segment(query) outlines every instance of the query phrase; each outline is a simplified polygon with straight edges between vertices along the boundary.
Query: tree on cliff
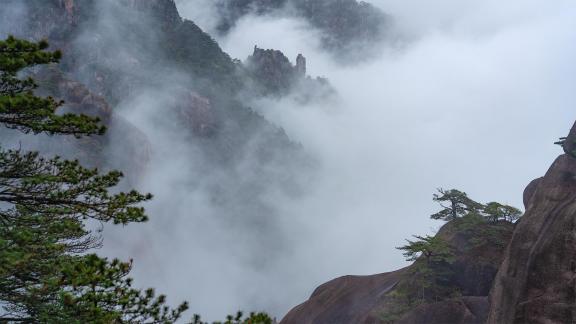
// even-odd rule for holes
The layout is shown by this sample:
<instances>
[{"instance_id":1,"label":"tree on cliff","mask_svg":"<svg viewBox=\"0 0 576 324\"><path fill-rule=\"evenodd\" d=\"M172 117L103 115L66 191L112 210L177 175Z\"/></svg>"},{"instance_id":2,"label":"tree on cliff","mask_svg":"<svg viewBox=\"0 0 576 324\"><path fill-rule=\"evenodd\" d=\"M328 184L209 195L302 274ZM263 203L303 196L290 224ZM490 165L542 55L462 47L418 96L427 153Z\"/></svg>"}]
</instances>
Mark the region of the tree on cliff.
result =
<instances>
[{"instance_id":1,"label":"tree on cliff","mask_svg":"<svg viewBox=\"0 0 576 324\"><path fill-rule=\"evenodd\" d=\"M87 221L92 220L123 225L147 220L144 210L138 204L151 198L150 194L142 194L135 191L111 194L110 190L118 184L123 174L115 171L105 174L84 168L75 161L66 161L58 158L44 159L36 153L0 149L0 308L0 322L83 323L169 323L178 319L187 307L186 302L175 309L165 306L165 296L156 297L152 289L142 291L131 287L132 281L127 277L131 268L131 262L112 261L87 253L101 244L100 236L87 228ZM55 113L62 103L50 98L41 98L34 95L35 83L32 78L20 79L19 75L28 73L27 68L41 64L56 63L61 53L47 51L47 42L32 43L11 37L0 43L0 124L26 133L71 134L79 137L103 133L104 129L95 118L79 115Z\"/></svg>"},{"instance_id":2,"label":"tree on cliff","mask_svg":"<svg viewBox=\"0 0 576 324\"><path fill-rule=\"evenodd\" d=\"M576 143L573 138L571 140L567 137L561 137L558 141L553 144L560 145L566 153L571 155L572 157L576 157L576 151L575 147Z\"/></svg>"},{"instance_id":3,"label":"tree on cliff","mask_svg":"<svg viewBox=\"0 0 576 324\"><path fill-rule=\"evenodd\" d=\"M416 241L406 240L409 244L396 248L405 252L403 254L407 261L414 261L422 256L428 265L438 262L451 262L453 258L452 250L445 240L437 236L424 236L413 235L417 239Z\"/></svg>"},{"instance_id":4,"label":"tree on cliff","mask_svg":"<svg viewBox=\"0 0 576 324\"><path fill-rule=\"evenodd\" d=\"M417 261L412 265L413 275L413 282L418 288L418 292L421 300L425 300L448 294L450 291L449 279L452 273L449 265L454 262L455 257L452 248L447 241L437 235L435 236L415 236L416 241L406 240L409 244L396 248L405 252L403 254L407 261Z\"/></svg>"},{"instance_id":5,"label":"tree on cliff","mask_svg":"<svg viewBox=\"0 0 576 324\"><path fill-rule=\"evenodd\" d=\"M508 205L504 205L497 202L491 202L485 205L482 210L486 218L490 220L491 222L496 223L500 220L504 220L510 222L514 222L518 220L522 216L522 212L518 209L514 207Z\"/></svg>"},{"instance_id":6,"label":"tree on cliff","mask_svg":"<svg viewBox=\"0 0 576 324\"><path fill-rule=\"evenodd\" d=\"M275 322L268 314L264 313L251 313L246 318L242 312L237 312L237 314L233 316L234 315L229 315L224 322L213 322L213 324L272 324ZM199 315L195 315L191 323L192 324L210 324L207 322L203 322Z\"/></svg>"},{"instance_id":7,"label":"tree on cliff","mask_svg":"<svg viewBox=\"0 0 576 324\"><path fill-rule=\"evenodd\" d=\"M433 195L433 200L439 203L443 209L440 211L430 216L433 219L439 219L447 221L451 221L471 213L475 213L482 209L482 204L476 202L468 197L467 194L456 189L446 190L439 188L438 193Z\"/></svg>"}]
</instances>

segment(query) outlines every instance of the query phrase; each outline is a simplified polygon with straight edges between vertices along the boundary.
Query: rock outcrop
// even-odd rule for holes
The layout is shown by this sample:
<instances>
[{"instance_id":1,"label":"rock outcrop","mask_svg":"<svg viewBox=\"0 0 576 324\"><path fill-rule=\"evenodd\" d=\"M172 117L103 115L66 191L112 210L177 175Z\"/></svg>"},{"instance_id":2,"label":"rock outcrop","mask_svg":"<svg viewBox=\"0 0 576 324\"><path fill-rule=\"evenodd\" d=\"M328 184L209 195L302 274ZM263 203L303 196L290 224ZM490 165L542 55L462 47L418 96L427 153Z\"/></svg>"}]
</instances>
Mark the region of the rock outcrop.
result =
<instances>
[{"instance_id":1,"label":"rock outcrop","mask_svg":"<svg viewBox=\"0 0 576 324\"><path fill-rule=\"evenodd\" d=\"M557 158L544 177L532 181L524 191L525 214L517 224L501 223L501 231L488 235L489 241L472 249L463 248L471 238L449 222L437 233L457 248L457 257L451 267L454 274L450 280L450 285L457 287L462 297L447 298L440 301L411 305L394 302L393 295L406 283L416 280L411 269L414 265L394 273L365 277L345 277L328 283L320 287L307 302L293 309L281 322L286 324L297 323L402 323L450 324L487 323L491 324L514 323L576 323L576 158L573 153L576 148L576 123L563 144L566 153ZM395 282L395 286L381 295L369 292L382 290L385 283ZM473 237L486 232L481 227Z\"/></svg>"},{"instance_id":2,"label":"rock outcrop","mask_svg":"<svg viewBox=\"0 0 576 324\"><path fill-rule=\"evenodd\" d=\"M178 118L182 123L183 127L191 129L194 134L201 137L208 137L215 134L218 128L216 117L211 103L209 99L204 97L193 91L187 91L179 95L175 107Z\"/></svg>"},{"instance_id":3,"label":"rock outcrop","mask_svg":"<svg viewBox=\"0 0 576 324\"><path fill-rule=\"evenodd\" d=\"M289 312L280 323L284 324L341 323L377 323L377 315L380 305L386 294L393 290L400 280L408 274L409 270L406 268L398 271L369 276L345 276L326 283L317 288L308 301L296 307Z\"/></svg>"},{"instance_id":4,"label":"rock outcrop","mask_svg":"<svg viewBox=\"0 0 576 324\"><path fill-rule=\"evenodd\" d=\"M246 61L246 67L250 73L254 82L261 87L260 92L265 95L284 95L290 92L296 83L302 80L306 76L301 74L301 67L295 66L289 60L281 51L270 49L262 49L255 46L253 53Z\"/></svg>"},{"instance_id":5,"label":"rock outcrop","mask_svg":"<svg viewBox=\"0 0 576 324\"><path fill-rule=\"evenodd\" d=\"M314 100L323 100L335 95L335 91L330 84L327 79L320 77L313 78L306 75L307 64L306 59L302 54L298 54L295 66L290 61L281 51L272 49L262 49L255 46L253 54L248 57L245 64L245 68L247 72L250 95L256 94L257 96L274 97L284 97L293 94L299 102L306 102Z\"/></svg>"},{"instance_id":6,"label":"rock outcrop","mask_svg":"<svg viewBox=\"0 0 576 324\"><path fill-rule=\"evenodd\" d=\"M488 311L489 305L487 297L472 297L468 296L459 298L422 305L417 307L395 322L397 324L422 324L426 323L447 324L484 324Z\"/></svg>"},{"instance_id":7,"label":"rock outcrop","mask_svg":"<svg viewBox=\"0 0 576 324\"><path fill-rule=\"evenodd\" d=\"M576 159L570 153L574 148L574 138L576 138L576 124L569 135L564 148L567 153L557 158L544 177L531 184L526 191L527 211L517 227L495 281L490 299L491 305L488 323L576 323Z\"/></svg>"},{"instance_id":8,"label":"rock outcrop","mask_svg":"<svg viewBox=\"0 0 576 324\"><path fill-rule=\"evenodd\" d=\"M449 266L445 294L424 302L420 301L419 283L422 279L416 270L416 264L394 272L362 277L356 276L348 276L333 280L317 288L308 301L296 307L288 313L281 323L286 324L306 323L315 324L382 323L401 323L456 324L483 323L488 315L488 294L504 254L505 247L512 235L514 224L503 221L495 224L485 223L470 223L466 218L446 223L436 235L448 242L454 250L455 260Z\"/></svg>"}]
</instances>

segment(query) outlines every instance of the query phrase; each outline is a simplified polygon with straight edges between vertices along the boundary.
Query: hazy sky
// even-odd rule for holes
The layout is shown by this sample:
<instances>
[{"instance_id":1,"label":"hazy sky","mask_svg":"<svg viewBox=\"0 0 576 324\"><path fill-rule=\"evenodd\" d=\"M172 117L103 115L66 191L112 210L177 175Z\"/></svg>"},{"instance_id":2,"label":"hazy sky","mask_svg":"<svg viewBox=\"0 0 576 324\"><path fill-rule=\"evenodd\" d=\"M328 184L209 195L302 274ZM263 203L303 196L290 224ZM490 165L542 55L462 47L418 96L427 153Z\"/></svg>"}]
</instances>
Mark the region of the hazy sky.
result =
<instances>
[{"instance_id":1,"label":"hazy sky","mask_svg":"<svg viewBox=\"0 0 576 324\"><path fill-rule=\"evenodd\" d=\"M234 57L245 59L255 46L280 49L293 61L299 52L308 58L309 74L328 77L342 99L336 103L301 106L290 100L254 102L254 106L269 119L281 126L309 152L320 159L322 167L309 196L295 203L279 199L276 203L290 221L285 224L294 237L294 252L279 264L276 272L256 274L254 290L263 294L262 307L269 303L278 314L303 301L318 284L344 274L370 274L396 269L404 264L400 252L393 249L413 234L424 234L435 230L442 224L428 220L428 216L437 210L431 199L436 187L456 188L466 191L472 198L485 202L494 200L522 207L522 191L529 181L542 175L561 150L551 143L566 134L576 117L576 27L576 8L571 1L517 1L473 0L463 1L379 0L374 2L394 18L397 30L406 40L384 48L380 58L361 65L340 67L318 48L318 37L303 21L249 17L241 21L229 36L219 40L225 50ZM195 19L209 31L213 23L204 0L180 0L179 7L183 16Z\"/></svg>"}]
</instances>

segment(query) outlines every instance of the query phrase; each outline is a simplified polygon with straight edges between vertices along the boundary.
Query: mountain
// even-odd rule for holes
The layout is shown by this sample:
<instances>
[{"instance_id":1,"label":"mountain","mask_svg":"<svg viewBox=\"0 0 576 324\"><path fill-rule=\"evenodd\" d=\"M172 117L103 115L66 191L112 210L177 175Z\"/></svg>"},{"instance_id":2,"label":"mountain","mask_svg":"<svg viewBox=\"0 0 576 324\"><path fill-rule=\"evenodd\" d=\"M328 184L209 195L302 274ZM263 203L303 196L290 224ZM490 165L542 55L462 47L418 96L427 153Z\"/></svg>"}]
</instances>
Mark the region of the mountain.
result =
<instances>
[{"instance_id":1,"label":"mountain","mask_svg":"<svg viewBox=\"0 0 576 324\"><path fill-rule=\"evenodd\" d=\"M109 1L83 0L33 0L27 2L23 22L10 32L17 36L32 39L48 39L53 48L63 49L64 55L62 63L39 76L43 93L66 99L68 108L78 112L94 113L101 116L112 132L116 129L114 122L124 119L115 113L115 106L139 96L141 92L151 89L166 93L169 98L165 107L181 124L183 135L191 136L191 141L201 143L220 162L228 161L235 155L242 155L243 148L257 138L266 138L270 145L262 143L261 149L271 155L278 154L278 148L290 150L296 147L281 130L268 122L239 99L237 94L247 89L242 86L248 78L251 84L262 84L261 75L249 73L242 63L231 59L212 38L192 22L181 18L173 0ZM101 104L97 108L73 94L81 86L87 97L96 98ZM275 89L285 94L290 93L290 83L284 82L285 89ZM19 1L9 1L9 7ZM71 81L76 87L68 87ZM280 76L288 79L292 76Z\"/></svg>"},{"instance_id":2,"label":"mountain","mask_svg":"<svg viewBox=\"0 0 576 324\"><path fill-rule=\"evenodd\" d=\"M347 276L333 280L318 287L308 301L292 309L280 323L455 323L483 323L488 309L488 296L492 282L504 255L505 246L510 239L514 227L512 223L501 221L495 224L470 222L465 219L459 219L448 223L441 228L437 235L455 249L455 260L443 269L433 269L446 274L441 283L431 282L422 271L423 256L410 266L393 272L367 276Z\"/></svg>"},{"instance_id":3,"label":"mountain","mask_svg":"<svg viewBox=\"0 0 576 324\"><path fill-rule=\"evenodd\" d=\"M2 132L4 138L14 137L11 143L21 142L25 150L37 150L46 155L60 155L66 158L78 159L85 165L102 169L120 169L128 178L127 185L140 184L150 176L152 163L157 166L170 162L179 163L177 172L183 184L183 191L204 196L211 215L227 226L254 238L246 249L250 252L243 261L254 267L260 267L277 254L286 238L273 220L277 212L265 195L275 193L286 198L301 194L301 178L314 167L314 161L281 129L250 108L249 103L260 96L248 84L259 86L266 81L241 62L233 59L221 49L217 42L192 22L181 18L173 0L32 0L24 3L18 0L7 0L0 18L9 17L19 22L4 32L23 38L37 40L46 38L54 49L63 50L63 58L60 64L30 71L40 84L39 94L52 96L65 100L64 110L99 116L109 129L104 137L87 137L77 141L60 137L38 136L23 138L11 131ZM315 82L300 70L298 77L303 82ZM163 209L167 217L173 216L170 210L178 206L168 206ZM291 89L276 89L283 95L293 94ZM276 69L274 61L266 63L269 68ZM183 214L196 212L186 210Z\"/></svg>"},{"instance_id":4,"label":"mountain","mask_svg":"<svg viewBox=\"0 0 576 324\"><path fill-rule=\"evenodd\" d=\"M544 177L531 181L524 193L525 215L515 224L502 221L495 224L465 225L464 218L452 221L443 226L436 236L448 242L455 250L455 261L446 266L448 271L440 287L452 292L444 295L440 289L433 298L419 296L416 287L432 287L439 283L420 277L415 270L422 261L422 257L410 266L394 272L368 276L347 276L333 280L318 287L308 301L292 309L281 322L286 324L301 323L404 323L450 324L481 323L571 323L576 321L575 304L576 242L574 238L576 205L576 123L563 144L565 153L557 158Z\"/></svg>"},{"instance_id":5,"label":"mountain","mask_svg":"<svg viewBox=\"0 0 576 324\"><path fill-rule=\"evenodd\" d=\"M307 64L306 58L300 53L296 58L296 64L292 65L290 61L281 51L270 49L262 49L255 46L253 54L248 57L246 61L245 68L248 76L247 81L249 82L247 86L251 90L247 95L253 95L279 98L295 94L299 101L306 102L317 100L327 99L335 95L335 91L332 87L327 79L320 77L312 78L306 74Z\"/></svg>"},{"instance_id":6,"label":"mountain","mask_svg":"<svg viewBox=\"0 0 576 324\"><path fill-rule=\"evenodd\" d=\"M571 323L576 321L574 306L576 302L576 288L574 281L576 270L576 239L574 235L576 227L575 213L576 209L576 123L564 143L564 154L557 158L544 177L535 180L526 188L524 196L527 207L526 214L518 225L506 252L503 262L495 279L490 298L491 306L487 323Z\"/></svg>"},{"instance_id":7,"label":"mountain","mask_svg":"<svg viewBox=\"0 0 576 324\"><path fill-rule=\"evenodd\" d=\"M343 62L352 62L364 59L369 56L370 51L388 36L391 23L391 18L385 14L378 8L364 1L348 0L219 0L216 4L220 19L217 29L224 34L233 28L241 18L249 14L260 15L268 15L299 18L304 20L321 33L322 45L338 59Z\"/></svg>"}]
</instances>

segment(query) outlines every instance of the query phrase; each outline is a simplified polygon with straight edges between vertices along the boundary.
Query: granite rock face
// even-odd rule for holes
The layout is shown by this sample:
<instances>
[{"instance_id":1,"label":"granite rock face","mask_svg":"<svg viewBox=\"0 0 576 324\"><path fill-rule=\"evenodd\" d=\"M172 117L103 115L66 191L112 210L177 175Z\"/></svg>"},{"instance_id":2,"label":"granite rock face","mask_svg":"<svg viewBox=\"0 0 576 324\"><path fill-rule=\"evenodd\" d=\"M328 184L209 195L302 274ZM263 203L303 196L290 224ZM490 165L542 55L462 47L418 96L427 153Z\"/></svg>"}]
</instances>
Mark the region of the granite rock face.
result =
<instances>
[{"instance_id":1,"label":"granite rock face","mask_svg":"<svg viewBox=\"0 0 576 324\"><path fill-rule=\"evenodd\" d=\"M440 301L428 300L424 303L417 303L413 306L407 305L404 299L397 299L398 295L414 299L419 299L415 283L422 279L415 273L415 264L394 272L362 277L358 276L347 276L329 282L317 288L308 301L296 307L288 313L281 323L290 324L302 323L325 324L369 323L404 323L451 324L484 323L488 313L488 294L503 257L506 244L512 235L514 224L502 221L496 224L478 224L474 231L463 229L462 222L453 221L444 225L436 235L449 243L454 249L455 259L451 266L448 287L459 292L460 297L443 296ZM477 234L487 230L493 230L493 240L476 243Z\"/></svg>"},{"instance_id":2,"label":"granite rock face","mask_svg":"<svg viewBox=\"0 0 576 324\"><path fill-rule=\"evenodd\" d=\"M415 279L409 267L393 273L364 277L347 277L335 280L320 287L307 302L293 309L284 319L283 323L410 323L445 324L486 323L492 324L511 323L576 323L576 158L572 154L576 148L576 124L566 139L563 147L566 153L557 158L544 177L532 181L524 191L525 214L517 224L503 223L501 237L475 249L461 249L469 239L448 222L437 234L456 247L457 256L452 268L454 275L450 281L464 295L435 302L427 302L401 311L399 317L383 316L393 307L403 306L389 301L386 296L393 296L400 286ZM383 296L368 292L383 290L383 283L395 284Z\"/></svg>"},{"instance_id":3,"label":"granite rock face","mask_svg":"<svg viewBox=\"0 0 576 324\"><path fill-rule=\"evenodd\" d=\"M505 258L496 277L490 298L491 306L488 323L575 323L576 317L576 158L567 153L557 158L544 177L529 185L526 191L527 210L517 227L506 252ZM576 128L572 128L564 149L568 152L572 152L576 133Z\"/></svg>"},{"instance_id":4,"label":"granite rock face","mask_svg":"<svg viewBox=\"0 0 576 324\"><path fill-rule=\"evenodd\" d=\"M272 49L262 49L255 46L253 54L248 57L245 63L245 69L247 73L250 91L258 96L271 97L284 97L294 93L300 102L307 102L313 100L325 99L334 95L335 91L330 84L327 79L320 77L313 78L306 75L307 63L306 59L302 54L298 54L295 65L280 51Z\"/></svg>"},{"instance_id":5,"label":"granite rock face","mask_svg":"<svg viewBox=\"0 0 576 324\"><path fill-rule=\"evenodd\" d=\"M282 320L280 324L308 324L331 323L335 324L354 323L378 323L377 313L380 303L387 293L389 293L408 272L407 268L398 271L369 276L345 276L326 283L317 288L308 301L292 309Z\"/></svg>"},{"instance_id":6,"label":"granite rock face","mask_svg":"<svg viewBox=\"0 0 576 324\"><path fill-rule=\"evenodd\" d=\"M405 315L395 323L400 324L431 323L444 324L484 324L488 311L489 305L487 297L463 297L461 298L448 300L419 306Z\"/></svg>"},{"instance_id":7,"label":"granite rock face","mask_svg":"<svg viewBox=\"0 0 576 324\"><path fill-rule=\"evenodd\" d=\"M246 67L250 72L253 80L257 81L261 88L261 93L265 94L282 95L288 93L296 83L306 76L302 75L297 66L293 66L289 59L280 51L271 49L262 49L255 46L253 53L246 61Z\"/></svg>"}]
</instances>

